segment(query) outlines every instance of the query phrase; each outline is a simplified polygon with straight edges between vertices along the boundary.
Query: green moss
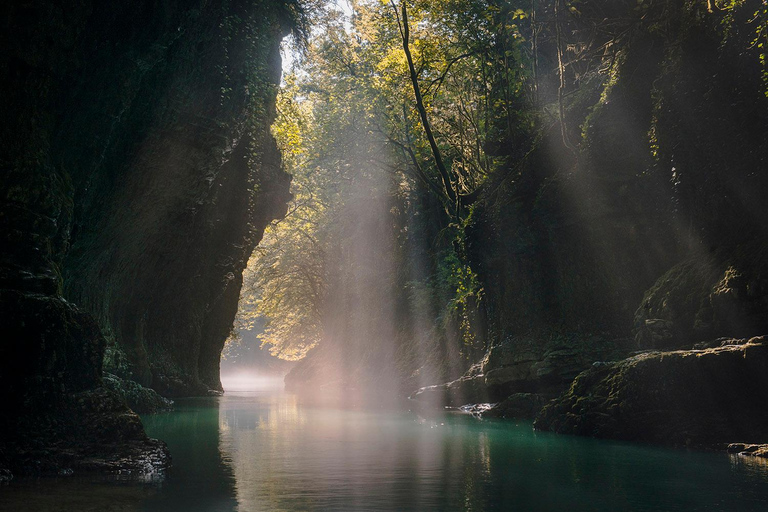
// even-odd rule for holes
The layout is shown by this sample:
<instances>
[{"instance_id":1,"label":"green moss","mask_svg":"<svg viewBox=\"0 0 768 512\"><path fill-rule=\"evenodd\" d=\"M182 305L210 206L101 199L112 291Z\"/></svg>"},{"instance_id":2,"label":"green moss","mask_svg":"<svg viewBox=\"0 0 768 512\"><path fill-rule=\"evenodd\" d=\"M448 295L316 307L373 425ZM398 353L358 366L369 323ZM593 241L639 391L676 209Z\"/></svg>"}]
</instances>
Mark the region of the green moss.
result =
<instances>
[{"instance_id":1,"label":"green moss","mask_svg":"<svg viewBox=\"0 0 768 512\"><path fill-rule=\"evenodd\" d=\"M134 381L123 379L113 374L107 373L104 376L104 386L115 393L135 412L140 414L153 413L170 410L173 408L173 401L163 397L153 390L142 386Z\"/></svg>"},{"instance_id":2,"label":"green moss","mask_svg":"<svg viewBox=\"0 0 768 512\"><path fill-rule=\"evenodd\" d=\"M763 337L750 340L733 340L733 344L707 350L647 353L618 362L590 369L578 376L568 391L545 406L535 423L535 427L562 433L655 442L666 444L710 446L740 438L764 439L768 416L762 404L767 375L764 370L768 357L768 348ZM730 418L726 423L720 420L724 417Z\"/></svg>"}]
</instances>

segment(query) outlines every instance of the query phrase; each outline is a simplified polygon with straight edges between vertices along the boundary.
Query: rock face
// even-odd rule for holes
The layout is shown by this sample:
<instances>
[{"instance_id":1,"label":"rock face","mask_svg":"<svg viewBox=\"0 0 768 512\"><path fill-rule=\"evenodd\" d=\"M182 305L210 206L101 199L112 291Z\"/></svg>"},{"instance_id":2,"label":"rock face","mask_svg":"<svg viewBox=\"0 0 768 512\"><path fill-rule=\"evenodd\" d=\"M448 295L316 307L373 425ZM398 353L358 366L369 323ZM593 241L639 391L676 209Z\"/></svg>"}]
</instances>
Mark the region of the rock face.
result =
<instances>
[{"instance_id":1,"label":"rock face","mask_svg":"<svg viewBox=\"0 0 768 512\"><path fill-rule=\"evenodd\" d=\"M749 0L727 15L708 13L703 2L666 1L639 13L631 3L593 0L581 4L579 13L568 19L571 42L589 44L592 29L583 24L591 15L614 16L617 24L634 19L632 42L619 50L610 77L576 78L566 86L573 99L566 104L565 119L576 151L564 149L560 129L544 133L510 171L490 178L477 203L468 227L468 255L483 285L488 332L484 337L496 345L511 340L527 341L520 334L541 328L588 334L577 346L589 345L589 335L628 338L634 321L643 323L642 345L646 348L680 347L720 336L747 337L768 331L742 330L746 319L734 317L751 309L750 319L765 318L763 271L750 272L764 256L746 245L765 238L766 209L761 205L768 190L768 180L762 171L768 151L768 101L760 76L759 57L750 47L754 26L748 22L760 2ZM516 156L522 141L512 141L505 152ZM700 333L692 340L679 331L691 331L696 322ZM526 343L520 343L517 353L530 352ZM542 83L541 95L552 92ZM675 29L657 31L661 25Z\"/></svg>"},{"instance_id":2,"label":"rock face","mask_svg":"<svg viewBox=\"0 0 768 512\"><path fill-rule=\"evenodd\" d=\"M535 427L553 432L678 445L713 446L740 440L754 443L763 442L768 438L768 410L765 406L768 395L768 338L761 337L748 340L724 341L721 347L699 350L644 353L619 362L597 366L579 375L566 393L548 404L536 419Z\"/></svg>"},{"instance_id":3,"label":"rock face","mask_svg":"<svg viewBox=\"0 0 768 512\"><path fill-rule=\"evenodd\" d=\"M412 398L431 405L457 407L473 403L500 402L511 395L520 394L533 394L551 398L557 396L582 371L597 361L621 358L631 350L631 339L610 340L594 335L574 333L568 335L538 332L518 337L513 337L491 347L482 362L474 366L463 376L449 383L421 388L413 394Z\"/></svg>"},{"instance_id":4,"label":"rock face","mask_svg":"<svg viewBox=\"0 0 768 512\"><path fill-rule=\"evenodd\" d=\"M595 67L609 70L607 75L566 71L562 126L499 144L494 150L511 161L509 168L491 175L479 193L466 227L467 258L483 289L479 339L488 340L487 354L480 370L450 383L421 390L419 396L452 405L501 400L511 393L561 394L578 373L598 365L577 378L581 386L622 366L600 363L624 359L637 349L676 350L721 337L746 338L768 333L768 299L766 241L768 174L764 173L768 151L768 107L760 55L751 47L757 25L751 22L760 2L748 0L727 13L707 11L705 2L668 1L639 8L630 2L592 0L581 3L568 22L567 47L609 44L616 52L609 63L600 51ZM632 40L595 41L591 15L626 26ZM558 80L540 79L537 90L542 104L555 104ZM556 51L542 42L538 53L557 61ZM548 409L547 424L571 421ZM729 357L712 358L713 375L720 361L727 366ZM608 430L583 429L588 435L610 435ZM561 343L553 343L553 333L567 333ZM542 13L554 2L540 2ZM540 77L547 74L541 57ZM561 414L576 414L561 406ZM576 61L582 58L567 51Z\"/></svg>"},{"instance_id":5,"label":"rock face","mask_svg":"<svg viewBox=\"0 0 768 512\"><path fill-rule=\"evenodd\" d=\"M121 397L105 387L99 387L85 391L67 395L53 408L41 409L25 415L13 417L17 428L11 432L12 436L4 438L0 455L0 465L11 477L15 474L52 476L95 471L128 474L162 473L169 466L171 459L165 443L147 437L139 417L129 409Z\"/></svg>"},{"instance_id":6,"label":"rock face","mask_svg":"<svg viewBox=\"0 0 768 512\"><path fill-rule=\"evenodd\" d=\"M127 444L147 442L139 421L115 395L102 388L102 361L106 350L109 370L170 396L197 394L219 389L218 359L237 307L242 269L269 221L284 214L290 178L280 170L280 157L269 132L280 69L279 42L289 29L296 5L289 1L253 1L159 3L150 1L80 2L74 7L43 0L35 2L5 2L0 10L4 28L1 38L2 98L0 216L0 332L0 390L5 409L0 425L0 439L19 448L30 437L19 433L28 425L55 425L38 431L40 442L64 446L76 435L89 438L89 427L71 415L71 397L104 392L106 409L93 400L81 403L85 418L95 406L105 418L92 428L104 430L91 449L115 435ZM81 446L77 458L85 458L88 447ZM105 419L131 418L127 423Z\"/></svg>"},{"instance_id":7,"label":"rock face","mask_svg":"<svg viewBox=\"0 0 768 512\"><path fill-rule=\"evenodd\" d=\"M644 349L665 349L689 346L696 342L721 337L750 337L768 332L768 246L759 242L752 242L747 244L721 250L715 255L694 257L676 265L661 277L645 294L642 303L635 313L635 336L638 347Z\"/></svg>"},{"instance_id":8,"label":"rock face","mask_svg":"<svg viewBox=\"0 0 768 512\"><path fill-rule=\"evenodd\" d=\"M541 395L530 393L516 393L508 397L481 413L481 417L492 418L517 419L533 420L544 406L545 400Z\"/></svg>"}]
</instances>

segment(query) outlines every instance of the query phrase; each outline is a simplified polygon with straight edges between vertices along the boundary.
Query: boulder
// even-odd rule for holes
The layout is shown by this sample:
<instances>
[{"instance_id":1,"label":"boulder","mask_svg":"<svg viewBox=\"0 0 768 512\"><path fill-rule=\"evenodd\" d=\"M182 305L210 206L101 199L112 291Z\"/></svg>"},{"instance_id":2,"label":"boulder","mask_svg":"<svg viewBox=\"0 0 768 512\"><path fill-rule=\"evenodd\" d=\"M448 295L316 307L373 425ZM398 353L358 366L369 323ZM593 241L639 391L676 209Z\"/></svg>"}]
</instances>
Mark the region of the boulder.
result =
<instances>
[{"instance_id":1,"label":"boulder","mask_svg":"<svg viewBox=\"0 0 768 512\"><path fill-rule=\"evenodd\" d=\"M451 382L422 388L412 394L410 398L435 406L457 407L469 404L501 402L512 395L539 394L555 396L564 390L577 375L598 360L617 359L627 354L631 339L607 339L594 335L545 333L511 337L491 348L482 362L473 366L465 375Z\"/></svg>"},{"instance_id":2,"label":"boulder","mask_svg":"<svg viewBox=\"0 0 768 512\"><path fill-rule=\"evenodd\" d=\"M768 399L768 336L749 339L724 341L719 347L706 349L643 353L618 362L596 365L577 376L568 391L545 406L535 421L535 428L561 433L659 443L673 445L719 446L737 439L758 443L768 441L768 410L765 406Z\"/></svg>"}]
</instances>

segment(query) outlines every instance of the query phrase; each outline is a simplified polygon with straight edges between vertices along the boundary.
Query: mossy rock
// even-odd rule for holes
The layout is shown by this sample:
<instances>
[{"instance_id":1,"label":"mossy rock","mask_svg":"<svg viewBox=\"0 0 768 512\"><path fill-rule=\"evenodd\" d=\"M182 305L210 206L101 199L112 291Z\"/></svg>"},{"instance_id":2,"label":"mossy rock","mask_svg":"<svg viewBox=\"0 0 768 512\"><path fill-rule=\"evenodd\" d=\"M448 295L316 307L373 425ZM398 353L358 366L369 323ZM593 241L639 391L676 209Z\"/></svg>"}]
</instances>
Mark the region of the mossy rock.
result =
<instances>
[{"instance_id":1,"label":"mossy rock","mask_svg":"<svg viewBox=\"0 0 768 512\"><path fill-rule=\"evenodd\" d=\"M636 341L640 348L664 349L689 347L699 341L721 337L739 338L760 335L768 331L768 247L760 242L722 249L710 255L698 255L676 265L667 272L646 292L642 303L635 313L634 328Z\"/></svg>"},{"instance_id":2,"label":"mossy rock","mask_svg":"<svg viewBox=\"0 0 768 512\"><path fill-rule=\"evenodd\" d=\"M535 428L561 433L678 445L714 446L738 440L759 443L768 440L768 412L764 405L768 399L768 338L761 337L748 340L730 340L715 349L644 353L619 362L597 365L579 375L566 393L546 405L535 421Z\"/></svg>"},{"instance_id":3,"label":"mossy rock","mask_svg":"<svg viewBox=\"0 0 768 512\"><path fill-rule=\"evenodd\" d=\"M153 390L142 386L131 380L122 379L112 374L105 374L104 379L104 386L119 395L134 412L142 414L159 412L173 409L173 401L162 396Z\"/></svg>"}]
</instances>

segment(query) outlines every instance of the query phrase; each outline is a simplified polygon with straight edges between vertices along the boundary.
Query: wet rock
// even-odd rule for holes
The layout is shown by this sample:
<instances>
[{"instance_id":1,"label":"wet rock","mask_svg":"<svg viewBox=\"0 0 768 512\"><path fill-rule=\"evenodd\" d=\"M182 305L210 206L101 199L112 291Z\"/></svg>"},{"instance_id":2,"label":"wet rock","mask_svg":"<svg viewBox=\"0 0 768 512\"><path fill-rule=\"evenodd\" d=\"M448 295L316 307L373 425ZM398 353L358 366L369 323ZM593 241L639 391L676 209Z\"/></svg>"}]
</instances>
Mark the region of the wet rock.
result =
<instances>
[{"instance_id":1,"label":"wet rock","mask_svg":"<svg viewBox=\"0 0 768 512\"><path fill-rule=\"evenodd\" d=\"M479 418L486 414L489 411L493 409L496 404L490 403L480 403L478 404L468 404L460 407L459 409L463 412Z\"/></svg>"},{"instance_id":2,"label":"wet rock","mask_svg":"<svg viewBox=\"0 0 768 512\"><path fill-rule=\"evenodd\" d=\"M524 419L531 420L535 418L544 405L546 401L541 395L532 393L517 393L508 397L502 401L483 411L481 416L489 418Z\"/></svg>"},{"instance_id":3,"label":"wet rock","mask_svg":"<svg viewBox=\"0 0 768 512\"><path fill-rule=\"evenodd\" d=\"M727 446L727 452L733 454L737 454L742 456L768 458L768 444L754 444L732 443Z\"/></svg>"},{"instance_id":4,"label":"wet rock","mask_svg":"<svg viewBox=\"0 0 768 512\"><path fill-rule=\"evenodd\" d=\"M590 368L575 379L568 391L545 406L535 421L536 428L562 433L680 445L716 446L738 438L760 442L768 439L768 410L765 406L768 396L768 344L764 337L734 341L712 349L645 353L617 362Z\"/></svg>"}]
</instances>

